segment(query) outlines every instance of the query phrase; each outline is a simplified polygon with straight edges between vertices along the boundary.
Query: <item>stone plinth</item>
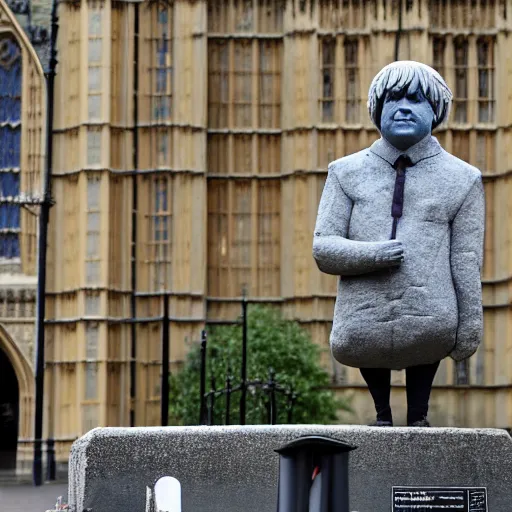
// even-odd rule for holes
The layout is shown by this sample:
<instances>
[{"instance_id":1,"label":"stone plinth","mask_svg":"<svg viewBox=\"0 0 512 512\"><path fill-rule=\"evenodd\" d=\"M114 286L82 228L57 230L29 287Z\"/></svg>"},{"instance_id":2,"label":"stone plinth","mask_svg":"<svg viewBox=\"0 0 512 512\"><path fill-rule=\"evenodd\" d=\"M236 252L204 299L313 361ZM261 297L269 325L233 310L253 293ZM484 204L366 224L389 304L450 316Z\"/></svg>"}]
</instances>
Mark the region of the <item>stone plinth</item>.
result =
<instances>
[{"instance_id":1,"label":"stone plinth","mask_svg":"<svg viewBox=\"0 0 512 512\"><path fill-rule=\"evenodd\" d=\"M359 448L350 454L350 509L359 512L390 512L392 486L430 486L487 487L489 510L493 512L508 512L512 502L512 439L505 431L489 429L409 428L377 428L353 426L313 426L121 428L107 428L95 429L75 442L70 457L70 504L74 512L81 512L89 509L94 512L145 512L146 486L152 486L161 476L173 476L181 482L183 512L276 512L279 456L273 451L287 442L300 436L317 434L344 440Z\"/></svg>"}]
</instances>

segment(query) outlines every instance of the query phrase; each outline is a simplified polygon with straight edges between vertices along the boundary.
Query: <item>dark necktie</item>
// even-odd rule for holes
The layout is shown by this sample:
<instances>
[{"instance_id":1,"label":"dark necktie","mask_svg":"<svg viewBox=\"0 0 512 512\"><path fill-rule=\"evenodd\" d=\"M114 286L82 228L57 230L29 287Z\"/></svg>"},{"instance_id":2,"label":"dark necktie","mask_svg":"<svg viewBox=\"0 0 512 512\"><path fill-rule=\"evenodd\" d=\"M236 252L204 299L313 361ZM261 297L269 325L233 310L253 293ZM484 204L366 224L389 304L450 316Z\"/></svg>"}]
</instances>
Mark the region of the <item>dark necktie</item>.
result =
<instances>
[{"instance_id":1,"label":"dark necktie","mask_svg":"<svg viewBox=\"0 0 512 512\"><path fill-rule=\"evenodd\" d=\"M396 175L391 214L393 219L391 239L396 239L396 231L398 223L398 219L402 216L404 197L404 189L406 173L406 168L412 166L413 164L409 157L405 155L402 155L397 158L393 167L396 169Z\"/></svg>"}]
</instances>

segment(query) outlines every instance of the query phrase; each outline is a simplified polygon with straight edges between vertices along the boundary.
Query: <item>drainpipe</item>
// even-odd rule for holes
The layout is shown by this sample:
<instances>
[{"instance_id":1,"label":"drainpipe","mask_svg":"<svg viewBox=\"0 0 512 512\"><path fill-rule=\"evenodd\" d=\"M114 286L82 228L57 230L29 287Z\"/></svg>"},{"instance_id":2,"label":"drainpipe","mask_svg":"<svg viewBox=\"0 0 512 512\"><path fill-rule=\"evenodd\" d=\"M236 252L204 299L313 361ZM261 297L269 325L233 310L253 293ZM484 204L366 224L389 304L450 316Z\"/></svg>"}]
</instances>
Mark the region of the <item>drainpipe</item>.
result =
<instances>
[{"instance_id":1,"label":"drainpipe","mask_svg":"<svg viewBox=\"0 0 512 512\"><path fill-rule=\"evenodd\" d=\"M137 213L138 205L137 182L137 173L134 171L132 179L132 216L131 251L131 287L132 291L131 298L131 351L130 374L130 426L135 426L136 388L136 358L137 354L136 339L137 334L136 329L137 325L135 321L137 315L136 310L137 270L136 266L137 234ZM138 78L139 68L138 64L139 56L139 4L135 2L134 7L135 11L134 18L134 60L133 64L134 76L133 109L133 166L134 170L138 170Z\"/></svg>"},{"instance_id":2,"label":"drainpipe","mask_svg":"<svg viewBox=\"0 0 512 512\"><path fill-rule=\"evenodd\" d=\"M169 406L169 378L170 374L169 369L169 361L170 349L169 345L170 341L170 335L169 331L170 327L169 316L169 308L170 294L167 293L162 297L163 301L163 310L162 333L162 364L161 387L161 426L168 426Z\"/></svg>"},{"instance_id":3,"label":"drainpipe","mask_svg":"<svg viewBox=\"0 0 512 512\"><path fill-rule=\"evenodd\" d=\"M398 0L398 28L396 33L395 46L395 54L394 59L396 62L399 58L399 53L400 41L402 29L403 21L402 22L403 12L403 0Z\"/></svg>"},{"instance_id":4,"label":"drainpipe","mask_svg":"<svg viewBox=\"0 0 512 512\"><path fill-rule=\"evenodd\" d=\"M43 199L39 218L38 235L39 242L38 253L36 308L36 361L35 384L35 418L34 441L33 482L37 487L43 484L42 457L43 410L44 394L45 339L44 321L45 317L46 263L47 259L47 238L50 206L52 206L51 189L52 158L53 142L53 105L55 72L57 63L56 41L58 28L57 5L57 0L52 1L51 21L50 52L49 67L45 73L47 89L46 148L45 171L43 187ZM51 473L55 463L54 459L48 461ZM54 450L49 450L50 458L54 457Z\"/></svg>"}]
</instances>

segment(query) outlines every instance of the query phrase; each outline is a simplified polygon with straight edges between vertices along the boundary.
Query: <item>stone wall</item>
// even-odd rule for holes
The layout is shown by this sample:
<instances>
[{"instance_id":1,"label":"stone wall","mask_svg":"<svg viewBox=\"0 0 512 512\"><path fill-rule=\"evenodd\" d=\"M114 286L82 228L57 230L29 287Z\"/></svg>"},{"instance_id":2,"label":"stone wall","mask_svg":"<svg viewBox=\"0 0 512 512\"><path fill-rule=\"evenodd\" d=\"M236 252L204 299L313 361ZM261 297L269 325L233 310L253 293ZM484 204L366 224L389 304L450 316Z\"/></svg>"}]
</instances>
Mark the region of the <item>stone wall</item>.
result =
<instances>
[{"instance_id":1,"label":"stone wall","mask_svg":"<svg viewBox=\"0 0 512 512\"><path fill-rule=\"evenodd\" d=\"M22 275L19 261L15 260L0 263L0 322L26 357L30 364L34 366L35 349L34 345L35 335L35 300L37 280L35 276ZM52 0L7 0L7 4L13 12L18 22L25 32L32 43L45 69L48 62Z\"/></svg>"},{"instance_id":2,"label":"stone wall","mask_svg":"<svg viewBox=\"0 0 512 512\"><path fill-rule=\"evenodd\" d=\"M0 322L32 366L34 365L35 349L36 285L36 278L14 274L0 273Z\"/></svg>"}]
</instances>

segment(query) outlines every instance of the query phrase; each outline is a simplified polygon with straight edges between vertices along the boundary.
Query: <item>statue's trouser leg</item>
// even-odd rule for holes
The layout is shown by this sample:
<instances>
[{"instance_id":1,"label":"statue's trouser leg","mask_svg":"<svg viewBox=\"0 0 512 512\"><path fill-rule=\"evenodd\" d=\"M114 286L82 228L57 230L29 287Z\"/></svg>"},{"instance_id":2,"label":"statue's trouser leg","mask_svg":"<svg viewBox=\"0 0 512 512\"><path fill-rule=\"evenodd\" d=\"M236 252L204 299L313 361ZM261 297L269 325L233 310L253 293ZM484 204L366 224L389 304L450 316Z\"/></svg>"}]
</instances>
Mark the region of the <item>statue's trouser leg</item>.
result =
<instances>
[{"instance_id":1,"label":"statue's trouser leg","mask_svg":"<svg viewBox=\"0 0 512 512\"><path fill-rule=\"evenodd\" d=\"M378 368L378 369L361 368L360 371L368 386L370 392L374 401L378 421L387 421L392 422L392 414L390 404L391 380L391 370Z\"/></svg>"},{"instance_id":2,"label":"statue's trouser leg","mask_svg":"<svg viewBox=\"0 0 512 512\"><path fill-rule=\"evenodd\" d=\"M423 420L427 418L429 400L434 378L440 363L438 362L432 364L410 367L406 369L406 378L407 400L408 409L407 414L407 423L410 425L415 422Z\"/></svg>"}]
</instances>

